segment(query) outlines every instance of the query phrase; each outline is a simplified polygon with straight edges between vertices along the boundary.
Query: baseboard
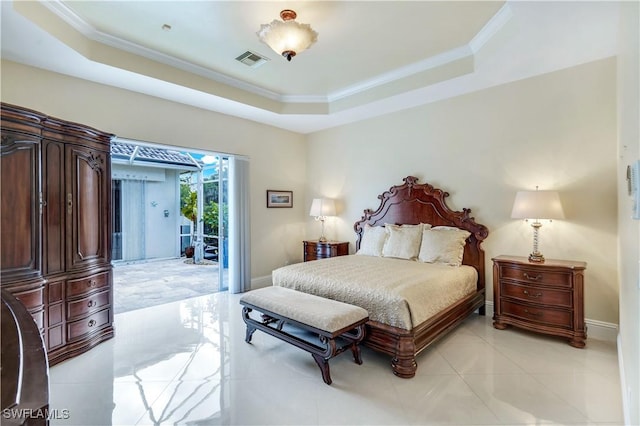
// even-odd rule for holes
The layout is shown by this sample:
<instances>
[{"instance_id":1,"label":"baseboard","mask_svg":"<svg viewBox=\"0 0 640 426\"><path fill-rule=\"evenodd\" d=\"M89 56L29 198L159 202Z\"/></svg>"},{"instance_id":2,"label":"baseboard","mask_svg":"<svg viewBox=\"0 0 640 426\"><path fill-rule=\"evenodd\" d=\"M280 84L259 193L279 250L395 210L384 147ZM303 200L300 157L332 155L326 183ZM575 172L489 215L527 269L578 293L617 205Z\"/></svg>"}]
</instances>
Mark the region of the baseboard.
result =
<instances>
[{"instance_id":1,"label":"baseboard","mask_svg":"<svg viewBox=\"0 0 640 426\"><path fill-rule=\"evenodd\" d=\"M251 280L251 289L256 289L264 287L267 287L272 285L272 279L271 275L267 275L267 276L258 277Z\"/></svg>"},{"instance_id":2,"label":"baseboard","mask_svg":"<svg viewBox=\"0 0 640 426\"><path fill-rule=\"evenodd\" d=\"M587 326L587 334L588 338L593 338L599 340L603 340L612 342L616 342L618 337L618 325L616 324L595 320L590 319L586 318L585 322Z\"/></svg>"},{"instance_id":3,"label":"baseboard","mask_svg":"<svg viewBox=\"0 0 640 426\"><path fill-rule=\"evenodd\" d=\"M494 313L494 305L493 301L485 301L485 313L487 317L492 318Z\"/></svg>"},{"instance_id":4,"label":"baseboard","mask_svg":"<svg viewBox=\"0 0 640 426\"><path fill-rule=\"evenodd\" d=\"M627 425L631 424L630 421L630 403L629 399L630 395L630 391L627 387L626 381L625 366L623 358L623 352L621 342L621 337L618 333L617 340L617 350L619 366L620 382L621 386L622 404L624 420L624 424Z\"/></svg>"},{"instance_id":5,"label":"baseboard","mask_svg":"<svg viewBox=\"0 0 640 426\"><path fill-rule=\"evenodd\" d=\"M587 326L587 334L588 338L592 338L598 340L602 340L612 342L616 342L618 335L618 325L616 324L586 318L585 322ZM494 312L494 305L493 301L486 301L486 314L488 317L492 317Z\"/></svg>"}]
</instances>

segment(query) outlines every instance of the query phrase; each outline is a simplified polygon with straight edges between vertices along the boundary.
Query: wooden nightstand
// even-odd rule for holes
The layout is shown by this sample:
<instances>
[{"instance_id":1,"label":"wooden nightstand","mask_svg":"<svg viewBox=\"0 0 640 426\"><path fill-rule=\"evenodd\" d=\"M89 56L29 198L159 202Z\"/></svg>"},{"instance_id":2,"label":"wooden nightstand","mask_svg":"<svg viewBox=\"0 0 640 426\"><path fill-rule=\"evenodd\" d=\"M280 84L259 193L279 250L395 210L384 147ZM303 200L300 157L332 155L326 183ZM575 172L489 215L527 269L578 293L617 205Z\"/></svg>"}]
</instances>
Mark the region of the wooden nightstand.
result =
<instances>
[{"instance_id":1,"label":"wooden nightstand","mask_svg":"<svg viewBox=\"0 0 640 426\"><path fill-rule=\"evenodd\" d=\"M322 242L316 241L303 241L304 251L304 261L310 261L324 258L328 258L338 256L348 255L349 247L349 242L330 241Z\"/></svg>"},{"instance_id":2,"label":"wooden nightstand","mask_svg":"<svg viewBox=\"0 0 640 426\"><path fill-rule=\"evenodd\" d=\"M494 327L498 329L504 329L511 325L534 331L568 338L570 345L583 349L587 337L584 316L584 278L585 262L547 259L544 263L530 263L526 257L508 256L493 257Z\"/></svg>"}]
</instances>

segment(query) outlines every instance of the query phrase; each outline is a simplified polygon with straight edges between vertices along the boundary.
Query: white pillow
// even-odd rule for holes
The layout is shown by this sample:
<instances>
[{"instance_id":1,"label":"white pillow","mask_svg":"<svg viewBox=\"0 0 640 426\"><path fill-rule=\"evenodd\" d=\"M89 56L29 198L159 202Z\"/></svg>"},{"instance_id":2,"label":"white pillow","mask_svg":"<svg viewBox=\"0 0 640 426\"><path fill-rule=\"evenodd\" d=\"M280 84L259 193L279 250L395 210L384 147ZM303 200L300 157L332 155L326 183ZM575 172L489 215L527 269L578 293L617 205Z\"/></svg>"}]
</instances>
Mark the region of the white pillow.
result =
<instances>
[{"instance_id":1,"label":"white pillow","mask_svg":"<svg viewBox=\"0 0 640 426\"><path fill-rule=\"evenodd\" d=\"M378 226L374 227L366 223L365 225L360 243L360 249L355 253L359 255L378 256L378 257L382 256L382 250L387 237L387 234L384 227Z\"/></svg>"},{"instance_id":2,"label":"white pillow","mask_svg":"<svg viewBox=\"0 0 640 426\"><path fill-rule=\"evenodd\" d=\"M435 263L442 263L454 266L460 266L462 262L466 240L470 233L468 231L453 227L441 226L423 230L422 239L418 256L418 260L422 262Z\"/></svg>"},{"instance_id":3,"label":"white pillow","mask_svg":"<svg viewBox=\"0 0 640 426\"><path fill-rule=\"evenodd\" d=\"M419 252L423 229L425 229L424 224L416 225L400 225L386 224L385 227L388 235L383 247L382 254L385 257L389 257L413 260L417 258Z\"/></svg>"}]
</instances>

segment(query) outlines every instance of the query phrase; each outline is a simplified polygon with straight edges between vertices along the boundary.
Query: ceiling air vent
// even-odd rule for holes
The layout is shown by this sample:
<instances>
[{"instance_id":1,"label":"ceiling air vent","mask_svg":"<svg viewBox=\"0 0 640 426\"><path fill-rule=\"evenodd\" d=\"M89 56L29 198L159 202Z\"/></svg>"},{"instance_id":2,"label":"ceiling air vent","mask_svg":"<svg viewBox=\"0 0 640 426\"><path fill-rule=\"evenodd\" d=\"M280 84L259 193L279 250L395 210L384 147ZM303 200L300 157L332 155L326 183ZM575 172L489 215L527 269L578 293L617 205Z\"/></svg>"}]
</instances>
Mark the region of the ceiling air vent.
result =
<instances>
[{"instance_id":1,"label":"ceiling air vent","mask_svg":"<svg viewBox=\"0 0 640 426\"><path fill-rule=\"evenodd\" d=\"M263 64L269 60L269 58L264 57L256 53L249 51L247 51L236 58L234 58L238 61L248 66L255 68Z\"/></svg>"}]
</instances>

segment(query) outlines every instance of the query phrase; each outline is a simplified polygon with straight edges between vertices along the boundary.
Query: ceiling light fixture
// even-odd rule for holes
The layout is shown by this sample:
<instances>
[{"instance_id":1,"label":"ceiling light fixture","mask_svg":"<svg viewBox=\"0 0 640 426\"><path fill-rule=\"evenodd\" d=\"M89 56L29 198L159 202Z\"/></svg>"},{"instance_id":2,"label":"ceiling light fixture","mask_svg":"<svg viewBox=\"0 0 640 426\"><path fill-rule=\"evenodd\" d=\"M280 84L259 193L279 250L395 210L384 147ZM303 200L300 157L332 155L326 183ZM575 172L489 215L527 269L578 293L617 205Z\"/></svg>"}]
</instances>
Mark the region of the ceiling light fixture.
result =
<instances>
[{"instance_id":1,"label":"ceiling light fixture","mask_svg":"<svg viewBox=\"0 0 640 426\"><path fill-rule=\"evenodd\" d=\"M261 41L268 45L272 49L283 56L290 62L292 57L308 48L317 41L318 33L311 28L309 24L301 24L295 21L297 15L295 11L288 9L280 11L280 15L282 21L275 19L270 24L262 24L260 30L256 33Z\"/></svg>"}]
</instances>

